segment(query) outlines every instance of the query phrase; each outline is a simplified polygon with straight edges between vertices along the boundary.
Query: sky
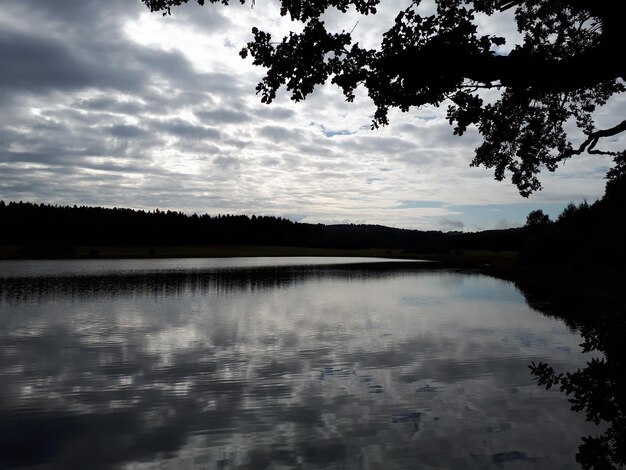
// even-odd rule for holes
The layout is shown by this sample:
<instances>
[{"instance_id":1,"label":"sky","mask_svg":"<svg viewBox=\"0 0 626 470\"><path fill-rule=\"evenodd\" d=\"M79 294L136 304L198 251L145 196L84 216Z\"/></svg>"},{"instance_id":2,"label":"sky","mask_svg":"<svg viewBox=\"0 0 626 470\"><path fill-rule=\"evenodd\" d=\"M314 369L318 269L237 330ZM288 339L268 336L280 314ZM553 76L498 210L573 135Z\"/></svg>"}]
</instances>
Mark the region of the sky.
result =
<instances>
[{"instance_id":1,"label":"sky","mask_svg":"<svg viewBox=\"0 0 626 470\"><path fill-rule=\"evenodd\" d=\"M309 223L362 223L428 230L482 230L523 225L530 210L541 209L554 219L569 202L593 201L602 196L610 157L586 156L569 160L554 173L542 174L543 190L523 199L510 181L496 182L490 169L468 167L480 139L476 131L454 137L443 108L423 107L406 113L390 112L390 125L376 130L369 129L375 108L362 89L353 103L347 103L339 90L329 84L318 88L306 101L294 104L284 92L270 105L262 104L254 88L265 72L237 54L250 38L253 25L272 33L278 39L302 26L280 17L277 0L256 0L255 8L235 2L231 6L190 4L172 9L171 17L151 12L138 0L0 0L3 13L0 18L0 199L64 205L89 205L182 211L187 213L271 215ZM324 18L330 31L351 30L361 45L374 48L408 0L386 0L376 16L363 17L331 11ZM507 36L509 48L516 38L510 14L480 19L483 31ZM619 96L597 113L597 124L611 126L623 120L626 101ZM625 147L626 138L622 135L609 145ZM581 142L581 136L573 133L573 143Z\"/></svg>"}]
</instances>

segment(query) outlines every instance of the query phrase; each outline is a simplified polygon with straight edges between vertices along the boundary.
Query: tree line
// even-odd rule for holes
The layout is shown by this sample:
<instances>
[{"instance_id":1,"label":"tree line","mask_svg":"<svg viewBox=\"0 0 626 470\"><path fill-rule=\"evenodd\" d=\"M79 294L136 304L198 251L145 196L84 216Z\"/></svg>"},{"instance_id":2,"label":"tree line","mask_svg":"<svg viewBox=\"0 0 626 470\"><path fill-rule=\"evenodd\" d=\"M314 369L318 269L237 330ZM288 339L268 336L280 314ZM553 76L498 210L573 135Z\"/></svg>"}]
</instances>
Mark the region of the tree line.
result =
<instances>
[{"instance_id":1,"label":"tree line","mask_svg":"<svg viewBox=\"0 0 626 470\"><path fill-rule=\"evenodd\" d=\"M557 263L570 262L622 266L626 259L626 159L620 159L616 168L609 173L604 196L591 204L586 201L577 204L569 203L555 221L551 221L541 210L531 212L526 220L527 238L522 249L522 253L527 261L535 262L540 261Z\"/></svg>"},{"instance_id":2,"label":"tree line","mask_svg":"<svg viewBox=\"0 0 626 470\"><path fill-rule=\"evenodd\" d=\"M624 204L626 197L626 165L621 165L607 182L605 196L590 205L586 200L579 204L570 203L554 221L540 210L531 211L524 227L468 233L401 229L378 225L352 224L325 225L295 222L285 218L270 216L187 214L176 211L153 211L83 206L63 206L25 202L0 202L0 245L22 246L22 254L39 255L71 254L74 246L193 246L222 245L285 246L315 248L359 249L366 248L400 249L408 253L445 253L465 250L518 251L526 262L535 263L549 262L622 263L626 258L626 232Z\"/></svg>"},{"instance_id":3,"label":"tree line","mask_svg":"<svg viewBox=\"0 0 626 470\"><path fill-rule=\"evenodd\" d=\"M399 229L375 225L330 225L299 223L281 217L267 216L188 214L176 211L147 211L124 208L112 208L81 206L61 206L28 202L0 202L0 222L3 228L0 232L0 244L29 246L42 245L56 246L87 245L115 246L130 245L146 246L153 245L176 246L209 245L256 245L334 248L398 248L429 251L445 249L446 235L440 231L424 231Z\"/></svg>"},{"instance_id":4,"label":"tree line","mask_svg":"<svg viewBox=\"0 0 626 470\"><path fill-rule=\"evenodd\" d=\"M148 211L125 208L111 208L84 206L62 206L28 202L0 202L0 244L25 247L23 251L34 255L39 251L61 254L71 254L72 246L187 246L210 245L253 245L351 249L372 248L401 249L409 253L442 253L457 249L476 249L500 251L521 249L527 229L522 228L471 233L415 230L363 224L340 224L330 225L295 222L285 218L270 216L187 214L176 211Z\"/></svg>"}]
</instances>

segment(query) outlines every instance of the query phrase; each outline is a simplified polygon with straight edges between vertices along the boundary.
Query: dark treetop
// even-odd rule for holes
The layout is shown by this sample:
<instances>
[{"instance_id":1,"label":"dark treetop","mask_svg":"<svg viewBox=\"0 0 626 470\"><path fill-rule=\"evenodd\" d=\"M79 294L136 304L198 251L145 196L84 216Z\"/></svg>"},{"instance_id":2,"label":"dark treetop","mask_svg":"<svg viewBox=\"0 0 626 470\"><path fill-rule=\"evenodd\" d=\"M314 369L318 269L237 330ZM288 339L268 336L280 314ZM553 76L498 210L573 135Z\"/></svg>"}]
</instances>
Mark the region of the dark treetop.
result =
<instances>
[{"instance_id":1,"label":"dark treetop","mask_svg":"<svg viewBox=\"0 0 626 470\"><path fill-rule=\"evenodd\" d=\"M437 10L433 16L423 16L417 12L421 0L411 1L409 7L399 12L392 28L383 35L380 49L366 49L353 42L351 32L329 32L320 17L330 8L345 12L351 7L363 15L376 14L380 0L281 0L281 14L304 24L304 30L275 41L269 33L253 28L254 39L241 52L242 57L252 56L255 64L267 68L267 74L256 88L264 103L271 103L280 87L286 87L294 101L300 101L327 80L341 88L348 101L354 100L356 86L364 86L377 107L372 126L387 125L390 107L406 111L417 106L449 104L448 118L458 136L473 125L477 127L484 141L476 150L472 165L493 168L496 180L502 180L509 174L523 196L542 188L537 176L543 168L553 172L563 160L584 153L616 154L596 149L599 140L626 131L626 119L606 129L595 129L592 112L606 103L611 95L625 91L626 61L622 60L625 45L620 2L603 0L436 0ZM475 14L491 15L515 8L516 27L524 39L507 54L496 53L493 47L506 44L504 38L479 34ZM152 10L169 14L172 7L190 0L141 0ZM574 121L585 136L584 143L574 147L563 128L567 121ZM195 0L202 5L206 2L228 4L230 0Z\"/></svg>"}]
</instances>

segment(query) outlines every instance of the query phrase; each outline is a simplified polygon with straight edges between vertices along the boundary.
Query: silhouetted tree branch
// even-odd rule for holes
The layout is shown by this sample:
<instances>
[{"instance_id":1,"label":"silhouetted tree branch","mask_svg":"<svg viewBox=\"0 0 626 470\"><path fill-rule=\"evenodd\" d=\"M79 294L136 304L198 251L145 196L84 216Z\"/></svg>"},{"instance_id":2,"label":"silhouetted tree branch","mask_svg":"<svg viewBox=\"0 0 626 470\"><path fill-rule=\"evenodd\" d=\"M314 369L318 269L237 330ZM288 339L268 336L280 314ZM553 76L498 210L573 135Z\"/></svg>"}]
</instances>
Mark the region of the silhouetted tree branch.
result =
<instances>
[{"instance_id":1,"label":"silhouetted tree branch","mask_svg":"<svg viewBox=\"0 0 626 470\"><path fill-rule=\"evenodd\" d=\"M569 152L559 157L562 159L568 158L573 155L581 155L585 150L589 153L594 154L610 155L617 156L621 152L617 152L594 150L600 138L608 137L616 135L622 132L626 131L626 119L619 124L611 128L592 132L584 142L580 145L578 149Z\"/></svg>"},{"instance_id":2,"label":"silhouetted tree branch","mask_svg":"<svg viewBox=\"0 0 626 470\"><path fill-rule=\"evenodd\" d=\"M353 101L357 87L365 87L376 108L372 128L388 124L388 113L393 107L405 112L416 106L449 104L447 116L457 135L461 135L470 127L476 127L484 139L476 150L472 165L493 168L496 180L509 176L524 197L541 188L538 175L543 170L554 171L563 160L584 153L614 153L594 150L598 139L610 135L608 130L595 131L592 114L612 96L625 90L626 62L622 58L626 42L619 2L591 0L436 0L436 14L424 16L419 9L421 0L415 0L397 14L394 25L383 35L379 49L366 49L353 41L352 31L330 32L321 17L329 8L345 12L351 7L361 14L376 14L381 0L280 0L281 13L305 24L301 33L291 33L277 43L270 33L253 28L253 39L241 52L242 57L252 56L254 64L267 68L267 73L256 89L264 103L271 103L283 86L295 101L303 100L319 85L329 81L340 88L348 101ZM511 47L509 53L496 52L506 42L502 37L479 34L476 13L493 15L514 8L516 27L523 37L522 42ZM588 140L575 150L563 128L568 120L574 120ZM172 7L190 0L142 0L153 11L170 12ZM228 4L229 0L206 0L210 3ZM623 124L612 128L616 133L624 131ZM498 93L486 95L483 90L490 88ZM201 6L205 0L196 0Z\"/></svg>"}]
</instances>

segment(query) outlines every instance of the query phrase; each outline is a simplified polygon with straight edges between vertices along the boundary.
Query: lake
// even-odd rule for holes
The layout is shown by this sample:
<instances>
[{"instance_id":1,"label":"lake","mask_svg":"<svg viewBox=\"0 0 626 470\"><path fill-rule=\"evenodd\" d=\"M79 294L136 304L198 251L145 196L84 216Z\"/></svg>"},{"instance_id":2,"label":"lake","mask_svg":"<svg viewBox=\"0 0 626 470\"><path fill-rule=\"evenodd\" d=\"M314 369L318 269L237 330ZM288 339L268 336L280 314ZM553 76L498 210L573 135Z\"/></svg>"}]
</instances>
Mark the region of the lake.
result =
<instances>
[{"instance_id":1,"label":"lake","mask_svg":"<svg viewBox=\"0 0 626 470\"><path fill-rule=\"evenodd\" d=\"M575 469L580 437L595 431L581 416L571 412L566 397L557 390L546 390L536 384L527 366L532 362L548 362L558 370L571 370L584 365L587 359L580 351L581 338L561 321L530 308L513 284L482 275L433 269L428 263L350 258L236 258L204 259L71 261L0 261L0 468L316 468Z\"/></svg>"}]
</instances>

